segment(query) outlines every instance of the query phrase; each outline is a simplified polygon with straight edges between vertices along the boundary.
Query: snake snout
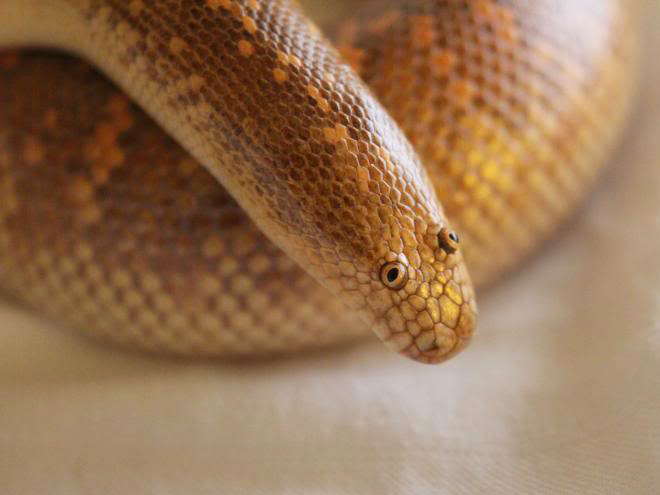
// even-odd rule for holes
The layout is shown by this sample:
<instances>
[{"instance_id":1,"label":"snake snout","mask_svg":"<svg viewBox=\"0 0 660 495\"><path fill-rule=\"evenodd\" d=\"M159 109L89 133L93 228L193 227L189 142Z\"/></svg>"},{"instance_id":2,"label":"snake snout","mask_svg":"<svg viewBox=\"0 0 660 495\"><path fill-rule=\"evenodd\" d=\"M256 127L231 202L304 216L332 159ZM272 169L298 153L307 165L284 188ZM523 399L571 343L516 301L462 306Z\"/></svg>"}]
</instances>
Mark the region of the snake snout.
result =
<instances>
[{"instance_id":1,"label":"snake snout","mask_svg":"<svg viewBox=\"0 0 660 495\"><path fill-rule=\"evenodd\" d=\"M415 360L427 363L438 363L454 355L468 344L474 329L477 314L472 285L458 247L458 235L446 228L441 228L437 234L425 236L427 241L406 254L402 253L382 265L379 274L379 281L373 283L376 288L368 299L375 333L392 349Z\"/></svg>"}]
</instances>

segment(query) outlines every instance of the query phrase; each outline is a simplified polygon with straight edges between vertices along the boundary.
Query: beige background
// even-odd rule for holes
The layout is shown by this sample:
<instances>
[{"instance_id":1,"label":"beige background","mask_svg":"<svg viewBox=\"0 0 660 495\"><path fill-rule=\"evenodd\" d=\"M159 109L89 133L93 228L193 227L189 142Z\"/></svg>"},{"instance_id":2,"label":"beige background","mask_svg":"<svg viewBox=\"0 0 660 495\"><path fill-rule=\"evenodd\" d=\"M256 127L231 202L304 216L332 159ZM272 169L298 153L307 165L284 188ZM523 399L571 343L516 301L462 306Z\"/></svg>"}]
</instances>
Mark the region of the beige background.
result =
<instances>
[{"instance_id":1,"label":"beige background","mask_svg":"<svg viewBox=\"0 0 660 495\"><path fill-rule=\"evenodd\" d=\"M99 347L62 332L47 323L8 305L0 304L0 494L336 494L609 493L651 494L660 491L660 138L660 3L648 0L646 70L641 89L640 102L623 145L593 197L577 219L533 262L480 298L481 328L470 350L442 367L420 366L392 355L374 341L359 346L290 360L238 364L196 363L150 358Z\"/></svg>"}]
</instances>

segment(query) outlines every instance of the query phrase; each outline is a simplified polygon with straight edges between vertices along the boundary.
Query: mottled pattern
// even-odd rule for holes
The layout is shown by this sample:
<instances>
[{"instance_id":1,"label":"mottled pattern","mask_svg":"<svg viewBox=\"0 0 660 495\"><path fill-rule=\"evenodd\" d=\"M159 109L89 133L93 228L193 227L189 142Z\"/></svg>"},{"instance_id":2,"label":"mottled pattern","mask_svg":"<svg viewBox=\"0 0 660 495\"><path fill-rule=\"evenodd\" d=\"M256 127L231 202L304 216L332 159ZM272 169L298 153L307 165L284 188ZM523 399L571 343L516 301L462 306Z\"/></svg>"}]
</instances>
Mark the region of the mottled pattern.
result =
<instances>
[{"instance_id":1,"label":"mottled pattern","mask_svg":"<svg viewBox=\"0 0 660 495\"><path fill-rule=\"evenodd\" d=\"M346 313L342 305L262 234L216 180L121 93L89 66L68 58L44 54L8 53L0 57L0 191L5 207L0 210L0 285L16 297L70 327L111 342L151 351L203 356L264 354L318 347L355 338L369 329Z\"/></svg>"},{"instance_id":2,"label":"mottled pattern","mask_svg":"<svg viewBox=\"0 0 660 495\"><path fill-rule=\"evenodd\" d=\"M519 260L555 228L583 194L619 128L628 96L631 30L621 5L615 0L573 3L464 1L380 2L344 25L340 51L372 86L377 100L302 14L288 1L226 0L133 1L93 0L12 0L0 6L0 41L41 42L82 53L116 81L197 159L192 159L117 90L81 63L45 55L6 54L0 65L0 193L7 199L0 208L0 287L78 330L133 347L180 354L226 355L286 352L351 339L371 327L390 347L423 362L439 362L464 347L473 332L476 312L472 288L459 247L440 205L447 207L476 278L482 284ZM378 102L384 103L408 137ZM414 150L419 150L430 177Z\"/></svg>"}]
</instances>

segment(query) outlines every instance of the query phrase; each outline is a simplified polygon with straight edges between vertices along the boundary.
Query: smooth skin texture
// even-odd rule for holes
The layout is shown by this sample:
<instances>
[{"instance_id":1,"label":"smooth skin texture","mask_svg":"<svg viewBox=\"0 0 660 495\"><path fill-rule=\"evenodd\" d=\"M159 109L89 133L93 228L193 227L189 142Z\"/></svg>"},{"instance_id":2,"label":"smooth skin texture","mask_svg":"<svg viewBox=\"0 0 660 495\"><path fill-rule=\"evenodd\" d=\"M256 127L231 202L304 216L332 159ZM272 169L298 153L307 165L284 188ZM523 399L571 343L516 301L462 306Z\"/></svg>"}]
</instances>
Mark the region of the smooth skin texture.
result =
<instances>
[{"instance_id":1,"label":"smooth skin texture","mask_svg":"<svg viewBox=\"0 0 660 495\"><path fill-rule=\"evenodd\" d=\"M48 46L82 55L124 89L119 90L83 63L65 57L8 51L0 64L0 189L5 200L0 207L0 284L8 293L69 326L108 341L155 352L207 356L260 355L309 349L355 338L371 328L389 347L421 362L439 362L461 350L471 338L477 317L469 271L479 285L489 282L521 260L551 234L581 199L616 138L628 105L634 49L633 30L621 1L535 2L447 1L390 2L367 5L337 31L339 54L297 7L288 1L226 0L133 1L91 0L7 0L0 4L0 42L8 46Z\"/></svg>"}]
</instances>

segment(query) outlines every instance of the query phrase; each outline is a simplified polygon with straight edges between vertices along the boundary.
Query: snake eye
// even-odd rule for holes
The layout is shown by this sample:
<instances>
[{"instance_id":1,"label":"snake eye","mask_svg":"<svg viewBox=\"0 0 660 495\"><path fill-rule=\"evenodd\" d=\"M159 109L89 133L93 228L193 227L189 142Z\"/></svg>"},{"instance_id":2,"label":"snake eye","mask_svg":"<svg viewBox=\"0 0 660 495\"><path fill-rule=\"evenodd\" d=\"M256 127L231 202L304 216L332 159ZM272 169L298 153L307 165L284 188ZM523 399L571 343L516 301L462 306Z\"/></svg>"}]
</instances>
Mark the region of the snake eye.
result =
<instances>
[{"instance_id":1,"label":"snake eye","mask_svg":"<svg viewBox=\"0 0 660 495\"><path fill-rule=\"evenodd\" d=\"M391 289L397 290L402 288L408 280L408 274L407 269L401 262L393 262L387 263L381 268L380 278L384 285Z\"/></svg>"},{"instance_id":2,"label":"snake eye","mask_svg":"<svg viewBox=\"0 0 660 495\"><path fill-rule=\"evenodd\" d=\"M438 243L440 248L444 250L448 254L452 254L456 252L460 241L458 236L455 232L450 230L444 227L438 234Z\"/></svg>"}]
</instances>

